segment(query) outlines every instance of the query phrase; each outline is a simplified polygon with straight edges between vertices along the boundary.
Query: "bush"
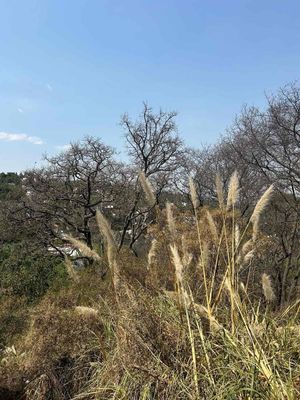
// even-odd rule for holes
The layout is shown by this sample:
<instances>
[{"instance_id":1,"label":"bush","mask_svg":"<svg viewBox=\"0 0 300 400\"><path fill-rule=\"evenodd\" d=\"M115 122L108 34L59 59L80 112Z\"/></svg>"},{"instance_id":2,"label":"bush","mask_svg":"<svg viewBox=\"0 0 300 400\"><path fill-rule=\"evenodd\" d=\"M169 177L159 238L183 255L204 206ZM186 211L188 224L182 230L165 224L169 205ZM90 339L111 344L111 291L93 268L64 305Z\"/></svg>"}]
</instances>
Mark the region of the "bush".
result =
<instances>
[{"instance_id":1,"label":"bush","mask_svg":"<svg viewBox=\"0 0 300 400\"><path fill-rule=\"evenodd\" d=\"M8 293L18 296L25 296L28 302L32 302L36 301L43 296L50 287L64 285L67 281L67 276L64 265L60 258L49 255L46 250L37 248L27 242L23 241L24 242L8 244L0 248L0 291Z\"/></svg>"},{"instance_id":2,"label":"bush","mask_svg":"<svg viewBox=\"0 0 300 400\"><path fill-rule=\"evenodd\" d=\"M11 296L1 296L0 299L0 349L7 345L11 345L16 338L16 335L20 335L24 330L27 324L28 317L28 313L26 307L26 299L23 297L14 296L10 295Z\"/></svg>"}]
</instances>

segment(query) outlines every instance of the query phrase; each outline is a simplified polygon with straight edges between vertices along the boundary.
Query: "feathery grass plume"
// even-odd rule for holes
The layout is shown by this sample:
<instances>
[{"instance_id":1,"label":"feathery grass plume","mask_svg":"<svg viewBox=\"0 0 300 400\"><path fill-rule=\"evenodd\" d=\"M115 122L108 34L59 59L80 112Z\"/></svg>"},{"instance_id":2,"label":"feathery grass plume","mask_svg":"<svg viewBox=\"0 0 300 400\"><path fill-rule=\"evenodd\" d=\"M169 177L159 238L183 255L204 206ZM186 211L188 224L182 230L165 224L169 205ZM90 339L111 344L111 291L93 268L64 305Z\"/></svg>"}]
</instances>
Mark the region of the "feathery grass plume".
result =
<instances>
[{"instance_id":1,"label":"feathery grass plume","mask_svg":"<svg viewBox=\"0 0 300 400\"><path fill-rule=\"evenodd\" d=\"M146 269L147 269L147 273L145 282L147 287L149 283L151 287L155 287L155 288L159 287L159 283L158 274L156 263L157 259L157 251L158 241L154 238L151 243L151 245L148 254L148 261Z\"/></svg>"},{"instance_id":2,"label":"feathery grass plume","mask_svg":"<svg viewBox=\"0 0 300 400\"><path fill-rule=\"evenodd\" d=\"M195 185L193 178L190 175L189 180L189 184L191 200L193 205L194 210L196 210L199 206L200 204L199 197L198 197Z\"/></svg>"},{"instance_id":3,"label":"feathery grass plume","mask_svg":"<svg viewBox=\"0 0 300 400\"><path fill-rule=\"evenodd\" d=\"M17 356L17 354L18 354L14 345L10 346L9 348L9 346L5 347L3 351L4 354L9 355Z\"/></svg>"},{"instance_id":4,"label":"feathery grass plume","mask_svg":"<svg viewBox=\"0 0 300 400\"><path fill-rule=\"evenodd\" d=\"M251 238L250 240L249 240L243 244L245 245L242 246L242 248L241 252L244 254L248 253L253 247L253 242Z\"/></svg>"},{"instance_id":5,"label":"feathery grass plume","mask_svg":"<svg viewBox=\"0 0 300 400\"><path fill-rule=\"evenodd\" d=\"M224 197L223 186L221 178L219 174L217 174L216 177L216 182L215 180L217 196L220 209L222 210L224 207Z\"/></svg>"},{"instance_id":6,"label":"feathery grass plume","mask_svg":"<svg viewBox=\"0 0 300 400\"><path fill-rule=\"evenodd\" d=\"M237 224L235 224L235 248L236 250L239 245L240 239L240 232L239 225Z\"/></svg>"},{"instance_id":7,"label":"feathery grass plume","mask_svg":"<svg viewBox=\"0 0 300 400\"><path fill-rule=\"evenodd\" d=\"M99 315L98 310L95 309L95 308L84 306L76 306L74 310L79 314L84 316L87 317L95 317Z\"/></svg>"},{"instance_id":8,"label":"feathery grass plume","mask_svg":"<svg viewBox=\"0 0 300 400\"><path fill-rule=\"evenodd\" d=\"M168 227L170 234L171 234L172 240L174 240L176 236L176 228L174 219L172 210L173 206L173 204L169 202L167 202L166 205L166 211Z\"/></svg>"},{"instance_id":9,"label":"feathery grass plume","mask_svg":"<svg viewBox=\"0 0 300 400\"><path fill-rule=\"evenodd\" d=\"M183 265L177 248L176 244L171 244L170 247L172 255L174 267L175 267L175 271L176 279L180 287L181 285L182 287L183 279Z\"/></svg>"},{"instance_id":10,"label":"feathery grass plume","mask_svg":"<svg viewBox=\"0 0 300 400\"><path fill-rule=\"evenodd\" d=\"M102 259L101 258L97 252L92 249L83 242L72 237L73 236L68 235L64 235L64 239L68 241L74 245L85 257L93 259L95 261L99 261Z\"/></svg>"},{"instance_id":11,"label":"feathery grass plume","mask_svg":"<svg viewBox=\"0 0 300 400\"><path fill-rule=\"evenodd\" d=\"M206 215L210 231L214 241L215 241L216 244L218 244L219 238L216 225L212 215L211 214L209 210L207 210L206 213Z\"/></svg>"},{"instance_id":12,"label":"feathery grass plume","mask_svg":"<svg viewBox=\"0 0 300 400\"><path fill-rule=\"evenodd\" d=\"M246 290L246 288L243 282L240 282L240 288L243 292L247 293Z\"/></svg>"},{"instance_id":13,"label":"feathery grass plume","mask_svg":"<svg viewBox=\"0 0 300 400\"><path fill-rule=\"evenodd\" d=\"M106 239L108 246L115 249L117 248L116 242L109 222L99 210L96 210L96 219L98 227L100 231Z\"/></svg>"},{"instance_id":14,"label":"feathery grass plume","mask_svg":"<svg viewBox=\"0 0 300 400\"><path fill-rule=\"evenodd\" d=\"M67 270L69 276L74 282L78 283L79 281L79 277L77 271L75 270L71 260L70 259L70 258L66 256L68 255L64 255L65 261L66 270Z\"/></svg>"},{"instance_id":15,"label":"feathery grass plume","mask_svg":"<svg viewBox=\"0 0 300 400\"><path fill-rule=\"evenodd\" d=\"M202 244L202 255L201 253L199 262L202 262L206 268L208 268L210 264L210 253L208 241L204 240Z\"/></svg>"},{"instance_id":16,"label":"feathery grass plume","mask_svg":"<svg viewBox=\"0 0 300 400\"><path fill-rule=\"evenodd\" d=\"M264 295L267 302L271 302L275 300L276 298L272 287L271 280L270 276L265 273L263 273L262 276L262 286Z\"/></svg>"},{"instance_id":17,"label":"feathery grass plume","mask_svg":"<svg viewBox=\"0 0 300 400\"><path fill-rule=\"evenodd\" d=\"M252 238L250 239L244 243L241 249L238 254L237 258L237 262L238 264L242 263L243 260L244 262L245 255L253 250L253 248L254 242Z\"/></svg>"},{"instance_id":18,"label":"feathery grass plume","mask_svg":"<svg viewBox=\"0 0 300 400\"><path fill-rule=\"evenodd\" d=\"M255 254L254 249L251 250L247 253L245 254L244 258L244 262L246 263L250 262L253 258Z\"/></svg>"},{"instance_id":19,"label":"feathery grass plume","mask_svg":"<svg viewBox=\"0 0 300 400\"><path fill-rule=\"evenodd\" d=\"M269 202L274 191L274 188L273 183L263 194L259 200L258 201L255 207L251 217L250 220L254 225L255 222L259 223L258 222L262 213L266 207Z\"/></svg>"},{"instance_id":20,"label":"feathery grass plume","mask_svg":"<svg viewBox=\"0 0 300 400\"><path fill-rule=\"evenodd\" d=\"M96 212L96 220L100 231L104 237L106 241L107 245L107 255L108 261L112 274L112 278L115 289L119 286L119 276L118 265L116 259L117 251L117 247L115 239L109 223L102 213L98 209Z\"/></svg>"},{"instance_id":21,"label":"feathery grass plume","mask_svg":"<svg viewBox=\"0 0 300 400\"><path fill-rule=\"evenodd\" d=\"M236 203L238 198L239 186L239 182L237 170L236 172L235 170L230 179L228 188L227 205L227 211L232 205L233 207Z\"/></svg>"},{"instance_id":22,"label":"feathery grass plume","mask_svg":"<svg viewBox=\"0 0 300 400\"><path fill-rule=\"evenodd\" d=\"M149 180L143 171L142 170L139 174L139 179L149 205L149 206L153 207L156 203L156 197L155 197L153 188Z\"/></svg>"},{"instance_id":23,"label":"feathery grass plume","mask_svg":"<svg viewBox=\"0 0 300 400\"><path fill-rule=\"evenodd\" d=\"M187 268L191 263L193 259L193 254L188 251L188 247L185 235L183 234L181 237L182 253L183 251L182 261L184 268Z\"/></svg>"},{"instance_id":24,"label":"feathery grass plume","mask_svg":"<svg viewBox=\"0 0 300 400\"><path fill-rule=\"evenodd\" d=\"M246 254L250 253L253 249L254 242L252 237L251 239L247 240L248 241L244 243L242 247L239 251L236 260L239 265L240 264L244 261Z\"/></svg>"},{"instance_id":25,"label":"feathery grass plume","mask_svg":"<svg viewBox=\"0 0 300 400\"><path fill-rule=\"evenodd\" d=\"M225 280L224 281L224 286L225 288L228 292L230 300L230 307L231 313L230 311L231 319L231 329L232 333L235 331L236 327L237 312L237 308L238 298L236 288L235 289L236 283L233 276L226 276Z\"/></svg>"},{"instance_id":26,"label":"feathery grass plume","mask_svg":"<svg viewBox=\"0 0 300 400\"><path fill-rule=\"evenodd\" d=\"M148 270L149 270L156 256L156 253L158 242L156 239L153 239L151 243L150 249L148 255L148 264L147 266Z\"/></svg>"},{"instance_id":27,"label":"feathery grass plume","mask_svg":"<svg viewBox=\"0 0 300 400\"><path fill-rule=\"evenodd\" d=\"M175 267L175 273L177 285L177 300L179 304L180 307L188 308L193 304L193 300L191 296L189 296L189 295L185 289L183 283L183 264L177 248L176 244L172 244L174 245L170 245L171 253L172 253L173 263Z\"/></svg>"},{"instance_id":28,"label":"feathery grass plume","mask_svg":"<svg viewBox=\"0 0 300 400\"><path fill-rule=\"evenodd\" d=\"M253 229L252 230L252 241L255 242L256 242L257 238L258 238L259 230L259 219L255 219L252 225Z\"/></svg>"}]
</instances>

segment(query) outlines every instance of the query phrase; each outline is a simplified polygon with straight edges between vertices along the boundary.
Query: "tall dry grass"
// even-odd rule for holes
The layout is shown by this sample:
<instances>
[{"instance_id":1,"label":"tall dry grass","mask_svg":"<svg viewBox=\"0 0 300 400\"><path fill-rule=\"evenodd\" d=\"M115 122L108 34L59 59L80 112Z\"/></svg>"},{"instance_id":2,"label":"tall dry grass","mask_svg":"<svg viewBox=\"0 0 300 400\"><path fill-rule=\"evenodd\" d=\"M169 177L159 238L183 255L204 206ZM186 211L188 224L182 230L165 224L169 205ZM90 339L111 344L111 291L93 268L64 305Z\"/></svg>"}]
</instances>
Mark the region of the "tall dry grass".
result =
<instances>
[{"instance_id":1,"label":"tall dry grass","mask_svg":"<svg viewBox=\"0 0 300 400\"><path fill-rule=\"evenodd\" d=\"M37 365L41 354L52 350L45 343L51 343L57 354L46 364L52 375L51 386L56 388L64 385L56 370L62 356L66 351L77 367L75 377L68 371L69 393L60 388L61 398L86 399L122 399L126 400L183 399L223 400L238 399L295 400L300 398L300 371L299 300L276 312L272 306L276 298L271 277L263 270L255 270L255 256L260 244L260 219L272 195L273 187L268 188L254 207L252 216L246 221L238 216L238 175L234 172L226 194L219 176L216 180L216 190L220 208L213 210L201 206L194 182L190 179L190 184L193 213L181 214L174 205L168 203L165 210L156 209L158 225L151 230L152 239L147 258L139 260L124 253L118 253L114 235L106 218L97 211L97 224L106 244L106 256L110 269L109 284L86 303L73 300L67 311L63 307L47 310L47 321L41 321L41 314L36 317L27 335L24 348ZM48 323L50 332L54 314L58 320L72 325L78 346L64 338L60 346L55 344L59 337L59 324L55 323L56 333L51 332L51 340L43 338ZM152 207L156 200L151 187L145 176L141 174L140 179L149 203ZM67 267L76 292L83 282L81 276L67 261ZM69 239L83 253L99 262L99 257L76 241ZM17 365L24 371L23 361L11 356L13 360L7 360L7 365ZM256 277L256 286L260 287L259 295L253 292L250 276ZM44 369L37 381L37 390L46 379ZM39 349L27 350L34 342L39 343ZM138 261L140 274L132 273ZM37 321L43 322L43 333L38 327ZM34 381L30 386L30 394L35 390ZM81 374L79 386L73 382ZM87 336L86 346L81 331ZM68 330L64 324L64 336Z\"/></svg>"},{"instance_id":2,"label":"tall dry grass","mask_svg":"<svg viewBox=\"0 0 300 400\"><path fill-rule=\"evenodd\" d=\"M234 173L228 186L226 208L224 204L224 193L219 176L216 181L216 189L219 202L218 215L205 208L202 212L194 181L190 179L191 198L194 212L194 228L189 221L188 231L182 232L174 216L175 205L166 203L166 230L164 236L153 240L148 257L148 271L156 270L158 276L166 258L173 264L174 283L173 290L166 290L157 279L156 286L149 291L141 287L130 287L134 300L123 302L131 322L131 331L125 341L123 332L122 345L114 355L118 359L119 375L108 383L103 381L101 369L90 384L99 398L164 399L295 399L299 397L300 356L298 348L300 341L293 332L298 328L299 302L276 314L267 306L276 299L270 278L264 271L257 271L262 277L262 292L265 296L260 299L252 297L247 279L243 279L245 267L250 263L255 254L259 233L259 222L273 192L273 187L268 188L258 201L250 218L242 227L236 213L239 192L238 175ZM198 238L194 253L190 257L185 240L188 235ZM168 332L176 345L171 348L166 338L161 339ZM192 279L197 279L198 291L190 284ZM170 358L163 355L164 345L168 348ZM163 257L159 252L159 244L165 251ZM208 227L207 234L203 234L203 226ZM105 370L105 379L111 375ZM191 259L194 263L195 269L191 268ZM157 325L150 324L153 319ZM87 392L83 397L92 395ZM116 334L116 343L120 340ZM219 220L213 219L216 214Z\"/></svg>"}]
</instances>

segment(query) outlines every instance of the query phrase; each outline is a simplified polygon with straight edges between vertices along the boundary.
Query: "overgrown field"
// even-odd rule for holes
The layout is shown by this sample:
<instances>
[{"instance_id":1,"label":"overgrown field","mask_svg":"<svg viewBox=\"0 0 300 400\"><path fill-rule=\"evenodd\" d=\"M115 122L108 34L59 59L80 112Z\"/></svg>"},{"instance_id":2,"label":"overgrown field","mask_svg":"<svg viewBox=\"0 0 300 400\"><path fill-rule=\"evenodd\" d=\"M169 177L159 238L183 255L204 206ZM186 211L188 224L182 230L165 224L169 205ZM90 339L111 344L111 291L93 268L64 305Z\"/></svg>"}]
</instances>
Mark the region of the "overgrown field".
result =
<instances>
[{"instance_id":1,"label":"overgrown field","mask_svg":"<svg viewBox=\"0 0 300 400\"><path fill-rule=\"evenodd\" d=\"M72 258L66 257L65 262L58 267L58 278L44 275L49 284L36 301L28 301L16 293L1 293L0 334L2 346L0 368L0 398L19 398L39 400L86 399L122 399L127 400L174 399L300 399L300 344L299 303L296 287L289 291L289 301L279 307L276 300L278 295L269 272L262 267L267 261L272 241L260 228L263 215L273 194L273 186L269 187L258 201L250 218L241 216L237 207L239 189L238 176L234 173L225 194L220 179L216 178L217 208L200 207L194 183L190 179L190 189L193 211L180 211L170 203L158 208L149 182L142 173L140 179L149 206L153 207L154 221L147 230L148 252L144 257L136 257L125 245L119 250L108 221L99 210L96 216L99 232L105 243L104 252L97 252L71 236L66 239L91 261L88 267L79 269L73 265ZM23 279L20 273L16 279Z\"/></svg>"}]
</instances>

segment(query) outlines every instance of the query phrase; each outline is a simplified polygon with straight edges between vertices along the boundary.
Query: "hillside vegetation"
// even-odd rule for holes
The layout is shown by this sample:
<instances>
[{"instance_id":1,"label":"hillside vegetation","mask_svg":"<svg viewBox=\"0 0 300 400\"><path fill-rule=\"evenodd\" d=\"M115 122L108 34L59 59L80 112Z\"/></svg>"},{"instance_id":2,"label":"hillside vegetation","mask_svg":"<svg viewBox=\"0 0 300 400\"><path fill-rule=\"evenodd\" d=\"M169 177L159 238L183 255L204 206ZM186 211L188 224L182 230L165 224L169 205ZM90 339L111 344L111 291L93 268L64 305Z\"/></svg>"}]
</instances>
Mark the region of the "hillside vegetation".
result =
<instances>
[{"instance_id":1,"label":"hillside vegetation","mask_svg":"<svg viewBox=\"0 0 300 400\"><path fill-rule=\"evenodd\" d=\"M175 113L155 112L145 104L139 119L133 123L126 114L122 120L131 161L128 165L117 161L113 150L97 139L89 137L49 160L45 168L26 171L22 174L0 174L1 207L0 262L0 398L35 400L96 399L112 400L197 399L300 399L300 261L299 203L300 181L300 89L290 84L270 98L265 112L252 108L244 109L227 134L215 146L198 150L186 148L176 132Z\"/></svg>"}]
</instances>

